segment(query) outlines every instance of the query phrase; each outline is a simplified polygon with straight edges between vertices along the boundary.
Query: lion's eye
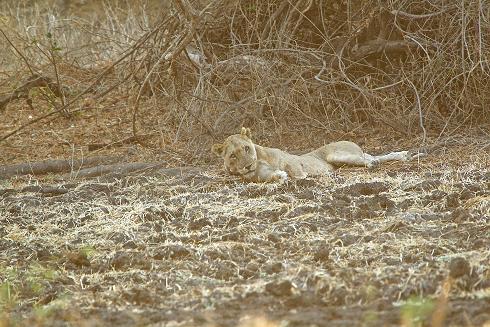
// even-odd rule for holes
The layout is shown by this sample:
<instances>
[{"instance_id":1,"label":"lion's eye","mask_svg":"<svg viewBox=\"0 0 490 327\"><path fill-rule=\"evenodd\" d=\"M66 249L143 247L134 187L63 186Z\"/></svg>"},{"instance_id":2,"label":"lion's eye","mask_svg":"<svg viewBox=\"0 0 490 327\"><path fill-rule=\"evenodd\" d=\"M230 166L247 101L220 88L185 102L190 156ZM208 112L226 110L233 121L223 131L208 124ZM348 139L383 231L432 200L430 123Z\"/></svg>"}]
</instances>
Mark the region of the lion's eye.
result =
<instances>
[{"instance_id":1,"label":"lion's eye","mask_svg":"<svg viewBox=\"0 0 490 327\"><path fill-rule=\"evenodd\" d=\"M230 157L230 159L236 159L236 155L235 154L231 154Z\"/></svg>"},{"instance_id":2,"label":"lion's eye","mask_svg":"<svg viewBox=\"0 0 490 327\"><path fill-rule=\"evenodd\" d=\"M246 150L244 151L248 153L250 151L250 147L247 145L243 148Z\"/></svg>"}]
</instances>

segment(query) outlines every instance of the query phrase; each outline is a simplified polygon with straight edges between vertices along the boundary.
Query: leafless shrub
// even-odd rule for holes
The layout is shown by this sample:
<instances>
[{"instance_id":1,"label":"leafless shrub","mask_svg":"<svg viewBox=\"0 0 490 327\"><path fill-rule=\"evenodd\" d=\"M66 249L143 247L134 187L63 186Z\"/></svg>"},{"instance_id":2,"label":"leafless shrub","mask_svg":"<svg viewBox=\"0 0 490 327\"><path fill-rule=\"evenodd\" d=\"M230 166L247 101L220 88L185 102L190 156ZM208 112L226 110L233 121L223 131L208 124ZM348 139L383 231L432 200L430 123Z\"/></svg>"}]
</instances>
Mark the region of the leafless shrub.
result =
<instances>
[{"instance_id":1,"label":"leafless shrub","mask_svg":"<svg viewBox=\"0 0 490 327\"><path fill-rule=\"evenodd\" d=\"M18 4L7 8L14 20L1 24L12 51L9 56L19 59L3 73L1 91L8 94L15 86L17 77L30 70L54 77L59 87L68 85L71 91L60 98L57 111L69 114L75 110L86 110L76 104L89 92L100 104L110 97L125 95L127 112L131 116L133 133L136 137L141 129L157 134L164 132L173 142L186 139L190 146L200 144L205 134L207 140L233 132L241 125L255 126L259 130L273 124L277 131L296 128L327 131L346 130L372 126L389 127L393 132L405 137L418 137L419 143L425 143L428 136L448 135L488 121L489 81L489 5L479 0L467 0L456 3L395 0L385 2L340 0L260 1L256 0L238 1L231 0L201 1L176 0L166 2L156 14L150 15L143 5L136 8L103 7L104 17L94 23L75 17L62 18L55 10L43 12L38 8ZM140 114L140 107L153 109L153 117Z\"/></svg>"}]
</instances>

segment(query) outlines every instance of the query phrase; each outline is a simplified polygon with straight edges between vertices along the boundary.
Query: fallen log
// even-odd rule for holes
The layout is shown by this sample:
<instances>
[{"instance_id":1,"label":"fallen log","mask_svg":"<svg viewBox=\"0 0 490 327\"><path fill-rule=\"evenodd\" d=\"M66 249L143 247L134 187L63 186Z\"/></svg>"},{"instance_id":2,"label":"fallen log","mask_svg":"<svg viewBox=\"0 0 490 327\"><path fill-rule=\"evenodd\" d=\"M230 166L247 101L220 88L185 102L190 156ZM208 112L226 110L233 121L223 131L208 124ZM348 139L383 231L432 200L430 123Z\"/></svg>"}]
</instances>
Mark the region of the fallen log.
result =
<instances>
[{"instance_id":1,"label":"fallen log","mask_svg":"<svg viewBox=\"0 0 490 327\"><path fill-rule=\"evenodd\" d=\"M32 174L33 175L41 175L51 173L63 173L73 171L77 171L82 169L100 165L103 164L113 164L121 161L122 157L112 156L96 156L87 158L68 160L48 160L37 162L32 162L10 165L0 166L0 179L7 179L12 177Z\"/></svg>"},{"instance_id":2,"label":"fallen log","mask_svg":"<svg viewBox=\"0 0 490 327\"><path fill-rule=\"evenodd\" d=\"M94 167L82 169L78 171L72 171L72 173L63 176L64 179L83 178L89 178L101 176L109 174L126 175L133 172L138 171L152 169L157 169L161 167L163 163L150 163L132 162L127 163L119 163L115 164L99 165Z\"/></svg>"}]
</instances>

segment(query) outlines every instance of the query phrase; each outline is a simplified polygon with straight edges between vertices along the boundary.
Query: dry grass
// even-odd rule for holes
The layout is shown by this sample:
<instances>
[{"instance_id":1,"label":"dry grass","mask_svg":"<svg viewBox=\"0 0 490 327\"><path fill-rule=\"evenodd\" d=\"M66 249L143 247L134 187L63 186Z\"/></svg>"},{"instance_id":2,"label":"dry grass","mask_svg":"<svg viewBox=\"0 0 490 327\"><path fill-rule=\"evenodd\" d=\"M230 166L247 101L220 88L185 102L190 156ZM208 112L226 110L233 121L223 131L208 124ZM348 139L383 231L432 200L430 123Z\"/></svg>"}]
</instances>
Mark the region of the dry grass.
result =
<instances>
[{"instance_id":1,"label":"dry grass","mask_svg":"<svg viewBox=\"0 0 490 327\"><path fill-rule=\"evenodd\" d=\"M50 325L57 320L72 324L93 325L229 326L323 325L336 326L373 324L415 326L445 317L454 326L475 326L487 321L489 289L488 280L490 201L488 197L488 163L477 161L463 168L442 155L440 164L425 162L386 165L379 171L366 172L360 169L345 169L328 178L293 182L286 185L246 184L228 178L213 170L173 177L159 173L74 182L58 180L19 180L3 187L0 200L2 281L10 286L9 298L2 297L3 308L12 320L26 325L33 321L40 325ZM447 276L454 273L451 264L454 258L463 258L470 268L453 280L447 300L440 295ZM27 185L55 186L67 189L67 193L55 196L43 195ZM248 320L259 315L268 319Z\"/></svg>"},{"instance_id":2,"label":"dry grass","mask_svg":"<svg viewBox=\"0 0 490 327\"><path fill-rule=\"evenodd\" d=\"M386 1L229 1L44 1L0 1L0 100L11 94L34 72L50 78L55 86L34 89L0 109L0 164L58 157L81 158L89 155L124 154L128 161L160 161L166 166L201 166L201 173L172 176L158 173L107 177L94 180L65 180L58 176L16 178L0 182L0 326L65 325L243 326L368 325L405 326L438 325L477 326L489 321L489 169L489 5L483 1ZM384 165L378 170L342 169L330 177L278 185L245 184L222 175L211 163L210 144L238 130L242 124L252 128L257 142L291 150L306 150L339 139L355 140L371 153L428 146L429 156L419 162ZM451 261L462 256L471 269L448 284ZM40 193L38 187L61 186L65 194Z\"/></svg>"}]
</instances>

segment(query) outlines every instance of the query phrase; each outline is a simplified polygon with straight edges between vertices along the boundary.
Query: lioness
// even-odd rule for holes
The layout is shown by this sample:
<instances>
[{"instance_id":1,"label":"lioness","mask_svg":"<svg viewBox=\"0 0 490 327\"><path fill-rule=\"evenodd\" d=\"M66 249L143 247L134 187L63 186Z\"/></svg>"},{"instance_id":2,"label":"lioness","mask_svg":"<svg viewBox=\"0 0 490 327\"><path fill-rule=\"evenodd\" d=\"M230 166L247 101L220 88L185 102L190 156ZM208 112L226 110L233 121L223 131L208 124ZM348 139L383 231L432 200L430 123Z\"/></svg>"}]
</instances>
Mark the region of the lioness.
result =
<instances>
[{"instance_id":1,"label":"lioness","mask_svg":"<svg viewBox=\"0 0 490 327\"><path fill-rule=\"evenodd\" d=\"M250 129L242 127L241 133L229 136L223 144L214 144L211 149L215 154L223 158L225 169L231 174L240 176L247 181L264 182L285 181L289 177L295 179L301 179L311 176L325 175L331 172L337 167L343 165L348 165L372 167L382 162L394 160L408 161L411 157L408 151L394 152L384 155L374 156L363 152L357 144L347 141L342 141L330 143L303 155L294 155L275 148L268 148L252 143Z\"/></svg>"}]
</instances>

